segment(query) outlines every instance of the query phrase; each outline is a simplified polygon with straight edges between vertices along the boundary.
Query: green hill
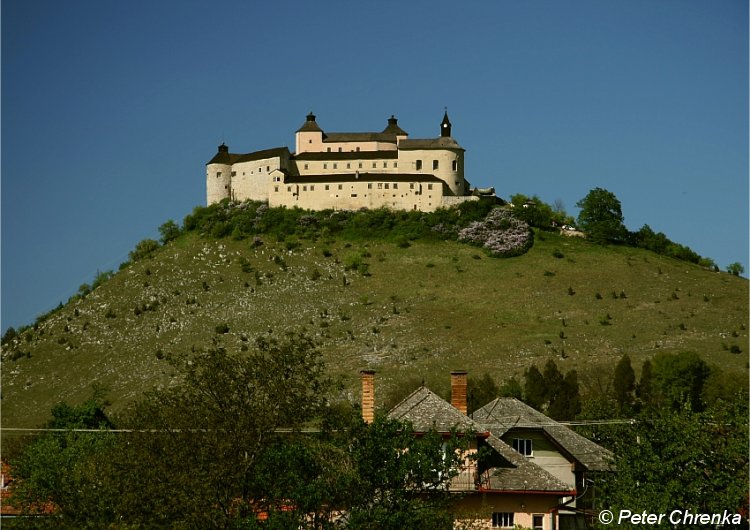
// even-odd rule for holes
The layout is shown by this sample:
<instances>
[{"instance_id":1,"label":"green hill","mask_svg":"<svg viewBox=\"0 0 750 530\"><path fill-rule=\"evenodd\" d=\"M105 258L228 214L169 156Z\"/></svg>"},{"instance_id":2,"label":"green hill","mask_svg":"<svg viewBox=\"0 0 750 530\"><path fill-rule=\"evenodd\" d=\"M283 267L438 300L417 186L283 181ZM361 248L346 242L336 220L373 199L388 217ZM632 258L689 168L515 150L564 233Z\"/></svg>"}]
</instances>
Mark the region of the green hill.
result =
<instances>
[{"instance_id":1,"label":"green hill","mask_svg":"<svg viewBox=\"0 0 750 530\"><path fill-rule=\"evenodd\" d=\"M659 352L694 351L723 370L747 374L748 280L626 246L605 247L551 233L537 233L533 247L521 256L501 259L487 256L481 249L457 242L425 239L399 244L378 240L348 239L342 235L280 243L268 235L258 241L205 237L189 231L156 251L152 256L130 264L84 297L75 299L25 331L4 348L2 378L2 427L35 427L47 418L52 405L62 400L75 403L90 396L92 383L106 386L113 411L120 410L150 387L172 384L176 379L168 356L218 346L239 350L251 347L255 336L303 330L319 342L331 372L342 375L348 397L358 398L358 370L369 367L378 371L378 398L380 402L407 380L423 379L435 389L447 387L447 371L461 368L478 375L487 372L498 382L553 357L563 370L577 368L583 389L606 375L625 352L636 366Z\"/></svg>"}]
</instances>

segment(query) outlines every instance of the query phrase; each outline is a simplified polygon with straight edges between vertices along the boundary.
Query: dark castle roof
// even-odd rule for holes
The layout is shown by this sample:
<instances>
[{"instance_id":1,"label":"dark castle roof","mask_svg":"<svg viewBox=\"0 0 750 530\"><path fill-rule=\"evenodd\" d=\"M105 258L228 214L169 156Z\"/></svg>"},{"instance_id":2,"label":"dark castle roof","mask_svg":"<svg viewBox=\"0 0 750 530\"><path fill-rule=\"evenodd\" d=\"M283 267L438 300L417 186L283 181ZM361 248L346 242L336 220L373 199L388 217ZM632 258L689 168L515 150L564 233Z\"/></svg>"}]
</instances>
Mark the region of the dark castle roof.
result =
<instances>
[{"instance_id":1,"label":"dark castle roof","mask_svg":"<svg viewBox=\"0 0 750 530\"><path fill-rule=\"evenodd\" d=\"M219 148L219 152L206 164L231 164L277 157L286 157L290 156L290 152L287 146L279 147L257 151L245 154L239 154L229 153L226 146L223 144Z\"/></svg>"}]
</instances>

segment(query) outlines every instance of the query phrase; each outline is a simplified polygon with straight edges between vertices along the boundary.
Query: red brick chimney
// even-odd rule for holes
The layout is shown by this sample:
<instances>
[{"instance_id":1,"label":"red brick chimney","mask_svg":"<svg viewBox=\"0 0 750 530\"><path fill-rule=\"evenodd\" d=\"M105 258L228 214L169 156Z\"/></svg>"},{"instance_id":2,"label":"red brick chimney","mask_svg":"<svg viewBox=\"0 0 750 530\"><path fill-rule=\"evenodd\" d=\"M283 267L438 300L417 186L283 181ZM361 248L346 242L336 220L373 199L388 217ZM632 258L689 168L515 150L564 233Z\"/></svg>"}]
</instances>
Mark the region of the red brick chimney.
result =
<instances>
[{"instance_id":1,"label":"red brick chimney","mask_svg":"<svg viewBox=\"0 0 750 530\"><path fill-rule=\"evenodd\" d=\"M464 414L467 414L467 372L462 370L451 372L451 405Z\"/></svg>"},{"instance_id":2,"label":"red brick chimney","mask_svg":"<svg viewBox=\"0 0 750 530\"><path fill-rule=\"evenodd\" d=\"M364 421L368 424L374 422L375 394L374 380L375 370L362 370L360 373L362 389L362 400L361 404L362 408L362 416Z\"/></svg>"}]
</instances>

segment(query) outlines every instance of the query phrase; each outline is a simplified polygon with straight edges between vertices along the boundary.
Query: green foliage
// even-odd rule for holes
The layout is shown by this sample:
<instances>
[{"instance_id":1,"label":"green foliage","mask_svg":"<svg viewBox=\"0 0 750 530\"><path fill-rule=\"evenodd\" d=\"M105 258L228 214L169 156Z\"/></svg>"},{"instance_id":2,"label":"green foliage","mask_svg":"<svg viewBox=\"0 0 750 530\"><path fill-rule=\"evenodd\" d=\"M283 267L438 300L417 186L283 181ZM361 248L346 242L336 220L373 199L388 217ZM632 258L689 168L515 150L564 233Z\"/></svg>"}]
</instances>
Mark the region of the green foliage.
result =
<instances>
[{"instance_id":1,"label":"green foliage","mask_svg":"<svg viewBox=\"0 0 750 530\"><path fill-rule=\"evenodd\" d=\"M151 257L160 247L159 243L152 239L144 239L138 243L134 249L129 254L129 261L134 262Z\"/></svg>"},{"instance_id":2,"label":"green foliage","mask_svg":"<svg viewBox=\"0 0 750 530\"><path fill-rule=\"evenodd\" d=\"M620 202L613 193L601 188L594 188L582 199L575 205L581 209L578 216L578 224L582 230L586 232L588 239L601 244L613 242L622 242L626 240L627 231L623 223L623 217Z\"/></svg>"},{"instance_id":3,"label":"green foliage","mask_svg":"<svg viewBox=\"0 0 750 530\"><path fill-rule=\"evenodd\" d=\"M612 385L615 399L620 409L624 410L632 404L634 399L635 383L635 373L632 367L630 359L626 353L615 367Z\"/></svg>"},{"instance_id":4,"label":"green foliage","mask_svg":"<svg viewBox=\"0 0 750 530\"><path fill-rule=\"evenodd\" d=\"M735 276L740 276L743 272L744 274L744 268L741 263L737 262L733 262L727 266L727 272Z\"/></svg>"},{"instance_id":5,"label":"green foliage","mask_svg":"<svg viewBox=\"0 0 750 530\"><path fill-rule=\"evenodd\" d=\"M467 413L471 414L479 408L485 405L496 398L500 395L500 389L495 381L488 373L484 373L481 377L475 377L470 374L467 379Z\"/></svg>"},{"instance_id":6,"label":"green foliage","mask_svg":"<svg viewBox=\"0 0 750 530\"><path fill-rule=\"evenodd\" d=\"M674 242L668 239L666 235L660 232L656 233L646 224L638 231L630 234L629 241L631 245L650 250L658 254L665 255L677 259L694 263L701 263L705 265L710 265L714 263L710 260L706 260L686 246Z\"/></svg>"},{"instance_id":7,"label":"green foliage","mask_svg":"<svg viewBox=\"0 0 750 530\"><path fill-rule=\"evenodd\" d=\"M534 408L547 414L554 419L561 420L573 419L581 410L581 402L577 371L571 370L563 376L554 361L550 359L546 363L542 372L533 364L524 374L525 383L524 388L524 402Z\"/></svg>"},{"instance_id":8,"label":"green foliage","mask_svg":"<svg viewBox=\"0 0 750 530\"><path fill-rule=\"evenodd\" d=\"M616 513L621 509L651 513L669 513L675 509L688 509L694 513L747 512L748 457L747 452L748 426L747 422L748 412L746 397L730 403L721 403L706 412L698 413L686 409L649 411L636 419L633 425L600 427L596 437L613 451L615 472L602 477L598 502ZM672 528L667 525L652 528Z\"/></svg>"},{"instance_id":9,"label":"green foliage","mask_svg":"<svg viewBox=\"0 0 750 530\"><path fill-rule=\"evenodd\" d=\"M402 529L425 525L430 528L451 528L447 482L456 474L468 439L454 434L447 440L433 431L416 437L410 425L381 417L366 426L355 407L329 404L336 387L325 375L319 353L309 338L291 334L282 341L259 337L253 351L233 355L220 348L189 357L166 358L181 374L182 386L151 392L122 420L129 429L115 436L107 433L56 433L43 436L28 447L14 463L19 478L14 495L27 506L53 500L58 510L57 526L81 528L130 527L211 528L331 528L343 510L348 516L347 528ZM111 428L111 424L101 411L102 401L92 400L79 407L57 406L50 427ZM314 434L303 434L298 429L314 419L321 428ZM260 524L259 514L265 514L266 521Z\"/></svg>"},{"instance_id":10,"label":"green foliage","mask_svg":"<svg viewBox=\"0 0 750 530\"><path fill-rule=\"evenodd\" d=\"M655 390L654 405L666 407L676 410L686 406L695 411L701 411L704 407L702 396L703 389L710 373L710 369L706 362L693 352L682 352L677 354L667 353L657 354L653 359L653 377Z\"/></svg>"},{"instance_id":11,"label":"green foliage","mask_svg":"<svg viewBox=\"0 0 750 530\"><path fill-rule=\"evenodd\" d=\"M568 216L560 202L554 207L544 202L536 195L529 197L523 194L515 194L511 196L511 202L513 206L514 215L531 226L542 229L547 230L553 229L554 226L560 226L573 223L572 217Z\"/></svg>"},{"instance_id":12,"label":"green foliage","mask_svg":"<svg viewBox=\"0 0 750 530\"><path fill-rule=\"evenodd\" d=\"M167 244L167 243L176 239L180 236L181 230L179 226L171 218L163 224L158 229L161 236L160 240L162 244Z\"/></svg>"}]
</instances>

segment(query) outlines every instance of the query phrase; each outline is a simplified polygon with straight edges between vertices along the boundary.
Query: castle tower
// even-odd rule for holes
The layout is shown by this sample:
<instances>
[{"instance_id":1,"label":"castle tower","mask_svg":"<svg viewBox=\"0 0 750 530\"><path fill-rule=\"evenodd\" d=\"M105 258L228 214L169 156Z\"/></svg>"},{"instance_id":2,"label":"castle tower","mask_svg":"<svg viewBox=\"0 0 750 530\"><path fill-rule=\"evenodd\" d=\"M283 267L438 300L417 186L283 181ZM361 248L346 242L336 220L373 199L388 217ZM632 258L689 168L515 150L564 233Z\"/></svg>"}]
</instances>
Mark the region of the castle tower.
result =
<instances>
[{"instance_id":1,"label":"castle tower","mask_svg":"<svg viewBox=\"0 0 750 530\"><path fill-rule=\"evenodd\" d=\"M228 146L223 143L218 148L218 152L208 163L206 167L206 177L207 205L210 205L232 196L232 172L231 157Z\"/></svg>"},{"instance_id":2,"label":"castle tower","mask_svg":"<svg viewBox=\"0 0 750 530\"><path fill-rule=\"evenodd\" d=\"M304 124L296 131L295 138L295 150L296 154L307 152L318 152L323 151L323 139L324 135L323 131L316 122L316 117L311 111L307 116Z\"/></svg>"}]
</instances>

